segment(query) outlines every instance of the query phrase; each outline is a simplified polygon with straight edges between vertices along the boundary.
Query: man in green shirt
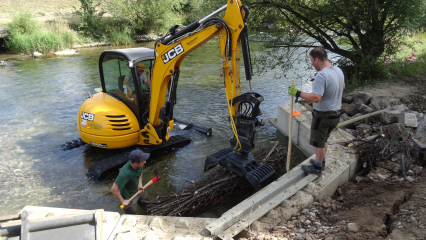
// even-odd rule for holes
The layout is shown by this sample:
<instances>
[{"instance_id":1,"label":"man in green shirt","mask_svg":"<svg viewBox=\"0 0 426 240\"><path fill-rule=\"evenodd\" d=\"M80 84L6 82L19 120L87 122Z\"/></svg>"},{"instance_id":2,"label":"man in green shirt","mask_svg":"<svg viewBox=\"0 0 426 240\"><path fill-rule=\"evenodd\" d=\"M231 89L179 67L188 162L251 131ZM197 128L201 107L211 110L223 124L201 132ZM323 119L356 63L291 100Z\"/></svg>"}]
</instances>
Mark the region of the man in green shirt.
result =
<instances>
[{"instance_id":1,"label":"man in green shirt","mask_svg":"<svg viewBox=\"0 0 426 240\"><path fill-rule=\"evenodd\" d=\"M120 172L113 185L111 189L113 196L119 200L121 204L125 206L124 210L126 214L137 214L137 198L131 202L128 200L135 194L139 191L144 191L142 183L142 174L144 166L149 157L150 153L145 153L140 150L133 150L129 156L129 161L121 168Z\"/></svg>"}]
</instances>

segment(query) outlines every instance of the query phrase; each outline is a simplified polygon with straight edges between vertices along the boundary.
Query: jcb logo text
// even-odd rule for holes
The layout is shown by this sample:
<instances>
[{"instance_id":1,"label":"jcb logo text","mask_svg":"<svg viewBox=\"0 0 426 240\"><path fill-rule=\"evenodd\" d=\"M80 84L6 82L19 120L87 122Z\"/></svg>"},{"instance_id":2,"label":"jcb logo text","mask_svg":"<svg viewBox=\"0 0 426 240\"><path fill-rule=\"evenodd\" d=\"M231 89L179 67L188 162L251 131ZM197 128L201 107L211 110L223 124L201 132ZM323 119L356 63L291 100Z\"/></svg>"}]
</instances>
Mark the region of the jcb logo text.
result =
<instances>
[{"instance_id":1,"label":"jcb logo text","mask_svg":"<svg viewBox=\"0 0 426 240\"><path fill-rule=\"evenodd\" d=\"M163 55L162 54L162 59L164 63L165 64L176 57L177 56L181 54L184 50L181 44L179 44L173 48Z\"/></svg>"},{"instance_id":2,"label":"jcb logo text","mask_svg":"<svg viewBox=\"0 0 426 240\"><path fill-rule=\"evenodd\" d=\"M82 112L81 117L81 118L89 121L93 121L94 119L94 117L95 115L88 113Z\"/></svg>"}]
</instances>

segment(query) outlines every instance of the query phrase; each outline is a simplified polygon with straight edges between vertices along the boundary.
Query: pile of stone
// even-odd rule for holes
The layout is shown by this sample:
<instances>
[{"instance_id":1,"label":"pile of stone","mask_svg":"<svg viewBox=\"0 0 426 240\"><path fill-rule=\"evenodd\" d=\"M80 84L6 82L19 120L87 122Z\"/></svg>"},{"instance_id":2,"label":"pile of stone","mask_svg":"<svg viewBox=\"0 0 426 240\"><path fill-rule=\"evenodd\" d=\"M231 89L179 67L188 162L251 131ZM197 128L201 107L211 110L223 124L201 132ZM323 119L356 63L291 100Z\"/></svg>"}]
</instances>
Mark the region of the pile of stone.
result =
<instances>
[{"instance_id":1,"label":"pile of stone","mask_svg":"<svg viewBox=\"0 0 426 240\"><path fill-rule=\"evenodd\" d=\"M371 144L375 144L377 151L385 152L387 149L379 149L379 141L384 144L383 148L404 143L405 149L399 148L399 152L394 151L394 156L390 160L380 161L368 175L371 178L375 180L384 180L389 177L394 181L404 181L404 179L410 182L415 181L415 175L419 174L422 170L420 163L426 160L425 149L426 151L426 119L425 114L414 111L410 111L399 99L391 99L382 96L376 97L371 97L369 93L360 91L346 95L343 98L341 122L343 122L362 115L382 110L387 110L379 115L373 116L357 122L343 126L343 129L358 139L364 139L357 144L365 143L369 140L375 139ZM383 135L386 139L376 139ZM408 153L414 149L415 153ZM420 165L412 164L416 163Z\"/></svg>"},{"instance_id":2,"label":"pile of stone","mask_svg":"<svg viewBox=\"0 0 426 240\"><path fill-rule=\"evenodd\" d=\"M381 114L352 124L344 126L345 131L351 134L355 137L362 138L368 137L375 134L384 134L391 137L397 134L402 134L407 131L411 132L412 138L421 148L425 149L426 135L426 120L423 113L411 111L403 104L402 104L400 99L390 99L383 96L373 97L368 93L361 91L359 91L352 94L345 95L343 98L342 111L344 113L341 117L341 122L343 122L359 116L381 110L389 110Z\"/></svg>"}]
</instances>

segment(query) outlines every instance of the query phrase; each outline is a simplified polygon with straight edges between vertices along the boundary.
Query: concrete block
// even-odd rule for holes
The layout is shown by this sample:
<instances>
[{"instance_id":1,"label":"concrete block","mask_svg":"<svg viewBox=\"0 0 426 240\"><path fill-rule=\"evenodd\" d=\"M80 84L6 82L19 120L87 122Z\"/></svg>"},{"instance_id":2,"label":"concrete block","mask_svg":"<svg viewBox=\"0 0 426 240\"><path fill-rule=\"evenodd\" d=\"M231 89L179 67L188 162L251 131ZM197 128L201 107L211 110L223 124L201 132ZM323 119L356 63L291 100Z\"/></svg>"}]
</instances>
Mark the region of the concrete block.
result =
<instances>
[{"instance_id":1,"label":"concrete block","mask_svg":"<svg viewBox=\"0 0 426 240\"><path fill-rule=\"evenodd\" d=\"M417 128L418 127L418 123L416 115L412 113L402 112L400 116L399 117L399 123L400 123L407 127L413 127Z\"/></svg>"}]
</instances>

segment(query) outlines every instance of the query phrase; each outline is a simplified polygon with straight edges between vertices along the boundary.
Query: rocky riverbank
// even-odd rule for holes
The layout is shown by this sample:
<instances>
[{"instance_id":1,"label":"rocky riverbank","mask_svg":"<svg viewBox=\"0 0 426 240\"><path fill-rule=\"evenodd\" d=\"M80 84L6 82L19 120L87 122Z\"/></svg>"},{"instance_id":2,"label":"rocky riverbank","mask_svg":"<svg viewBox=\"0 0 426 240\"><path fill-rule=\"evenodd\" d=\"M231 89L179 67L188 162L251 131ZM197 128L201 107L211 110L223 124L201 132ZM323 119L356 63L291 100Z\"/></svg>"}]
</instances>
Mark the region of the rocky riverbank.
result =
<instances>
[{"instance_id":1,"label":"rocky riverbank","mask_svg":"<svg viewBox=\"0 0 426 240\"><path fill-rule=\"evenodd\" d=\"M349 120L361 115L385 109L389 110L377 116L367 118L345 126L337 131L345 131L354 136L354 140L340 143L346 146L350 144L357 150L360 165L358 175L349 182L339 187L332 198L327 198L322 201L316 201L308 207L304 207L291 216L282 214L279 210L273 210L250 226L249 230L240 234L240 239L328 239L423 239L426 234L426 208L425 199L426 173L422 170L425 165L426 135L425 101L421 101L426 93L426 79L406 79L400 82L392 84L386 83L381 86L345 94L343 101L341 122ZM309 109L310 105L306 103L305 107ZM286 207L285 201L280 207Z\"/></svg>"}]
</instances>

